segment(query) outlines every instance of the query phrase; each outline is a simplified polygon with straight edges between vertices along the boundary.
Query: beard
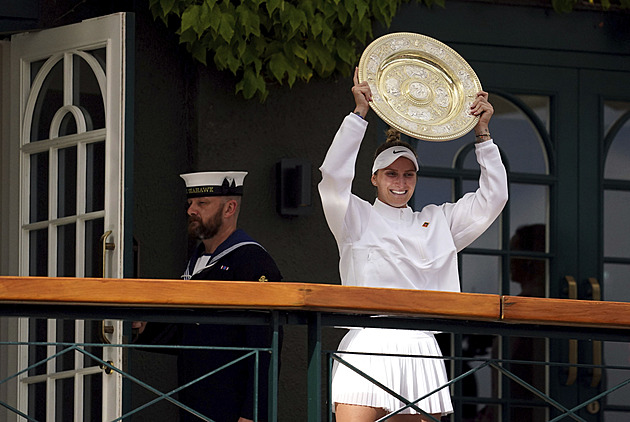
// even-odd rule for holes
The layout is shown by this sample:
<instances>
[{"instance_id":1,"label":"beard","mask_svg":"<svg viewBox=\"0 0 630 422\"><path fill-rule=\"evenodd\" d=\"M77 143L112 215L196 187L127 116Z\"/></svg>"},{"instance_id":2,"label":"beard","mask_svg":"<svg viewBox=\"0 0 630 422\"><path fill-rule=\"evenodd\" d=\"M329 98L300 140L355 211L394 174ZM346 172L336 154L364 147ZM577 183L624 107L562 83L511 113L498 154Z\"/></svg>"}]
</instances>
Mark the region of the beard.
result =
<instances>
[{"instance_id":1,"label":"beard","mask_svg":"<svg viewBox=\"0 0 630 422\"><path fill-rule=\"evenodd\" d=\"M200 240L209 239L216 235L221 227L223 222L220 210L212 216L206 224L199 216L189 216L188 225L188 233L191 238L200 239Z\"/></svg>"}]
</instances>

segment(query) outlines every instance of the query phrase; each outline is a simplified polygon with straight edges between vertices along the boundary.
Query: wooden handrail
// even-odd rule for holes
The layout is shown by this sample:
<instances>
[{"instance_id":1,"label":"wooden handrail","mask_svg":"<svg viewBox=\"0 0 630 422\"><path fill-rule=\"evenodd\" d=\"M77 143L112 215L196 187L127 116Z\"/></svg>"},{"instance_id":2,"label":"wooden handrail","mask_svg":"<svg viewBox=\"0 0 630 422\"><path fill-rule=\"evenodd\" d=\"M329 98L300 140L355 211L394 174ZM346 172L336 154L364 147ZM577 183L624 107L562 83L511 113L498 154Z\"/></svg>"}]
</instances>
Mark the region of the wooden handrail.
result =
<instances>
[{"instance_id":1,"label":"wooden handrail","mask_svg":"<svg viewBox=\"0 0 630 422\"><path fill-rule=\"evenodd\" d=\"M500 322L514 324L532 324L618 328L630 328L630 303L616 302L537 298L464 293L358 287L308 283L236 282L192 280L68 278L22 277L2 276L0 280L0 304L98 305L117 306L152 307L296 310L421 317L435 317L449 319Z\"/></svg>"}]
</instances>

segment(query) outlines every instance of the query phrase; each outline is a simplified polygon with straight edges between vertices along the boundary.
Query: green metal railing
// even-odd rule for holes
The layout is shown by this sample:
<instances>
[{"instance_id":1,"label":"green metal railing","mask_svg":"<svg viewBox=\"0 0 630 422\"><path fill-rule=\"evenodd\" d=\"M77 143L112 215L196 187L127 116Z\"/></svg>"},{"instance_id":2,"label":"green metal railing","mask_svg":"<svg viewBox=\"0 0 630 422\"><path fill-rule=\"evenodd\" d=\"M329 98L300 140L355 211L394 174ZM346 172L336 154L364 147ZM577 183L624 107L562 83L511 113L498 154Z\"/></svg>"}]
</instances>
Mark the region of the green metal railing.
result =
<instances>
[{"instance_id":1,"label":"green metal railing","mask_svg":"<svg viewBox=\"0 0 630 422\"><path fill-rule=\"evenodd\" d=\"M333 361L357 371L335 350L324 350L321 332L332 327L376 327L436 331L460 335L465 334L534 337L572 340L628 342L630 330L617 327L556 324L507 324L501 321L483 321L425 317L421 315L391 316L375 318L370 313L356 314L345 311L334 312L299 308L293 309L242 310L195 307L133 306L68 304L0 303L0 316L92 320L112 319L131 321L159 321L179 323L250 325L270 326L273 334L271 348L229 348L243 352L239 359L258 359L261 353L271 353L270 404L268 415L255 415L256 420L279 420L278 405L280 332L283 326L298 325L307 328L307 399L305 415L293 415L294 418L316 422L333 419L329 396L324 397L324 378L329 380ZM630 381L630 375L620 382L600 391L591 397L583 398L579 404L567 405L525 381L508 368L513 364L568 368L572 367L588 371L599 369L630 370L630 366L593 365L563 362L546 362L453 356L444 355L441 359L454 363L477 363L476 367L454 374L449 382L440 388L450 388L487 368L523 387L537 398L538 405L554 410L550 422L565 420L587 421L578 413L583 409L628 385ZM60 351L0 380L0 386L40 365L69 353L80 352L106 370L112 371L155 394L155 398L134 409L125 409L124 415L113 421L124 420L159 402L167 401L196 415L202 420L210 420L175 399L174 394L191 384L214 374L222 368L203 375L187 384L168 391L160 391L126 371L115 367L87 349L102 347L139 348L157 348L178 347L201 348L201 346L174 346L127 344L73 343L48 343L0 342L0 348L29 346L40 347L62 347ZM36 420L5 401L0 401L0 406L31 422ZM423 410L416 405L423 397L399 398L408 407L413 407L422 414ZM488 398L481 402L501 405L501 398ZM454 401L465 401L471 398L453 395ZM456 412L450 420L459 421L462 417ZM363 374L369 379L387 391L387 387ZM616 410L630 413L630 407ZM392 415L388 415L384 420L402 410L398 408Z\"/></svg>"}]
</instances>

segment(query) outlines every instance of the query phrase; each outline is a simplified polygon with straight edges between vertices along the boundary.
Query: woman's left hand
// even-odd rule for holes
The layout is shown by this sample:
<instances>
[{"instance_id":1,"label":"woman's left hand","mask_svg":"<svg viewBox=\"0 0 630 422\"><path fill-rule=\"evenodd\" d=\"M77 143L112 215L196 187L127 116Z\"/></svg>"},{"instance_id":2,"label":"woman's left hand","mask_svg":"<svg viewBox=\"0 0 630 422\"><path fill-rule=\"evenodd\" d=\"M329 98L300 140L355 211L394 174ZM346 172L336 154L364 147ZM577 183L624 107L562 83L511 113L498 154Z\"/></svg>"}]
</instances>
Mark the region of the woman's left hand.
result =
<instances>
[{"instance_id":1,"label":"woman's left hand","mask_svg":"<svg viewBox=\"0 0 630 422\"><path fill-rule=\"evenodd\" d=\"M470 111L472 115L481 117L475 128L476 133L479 126L483 128L487 129L490 120L494 112L493 106L489 103L488 98L488 93L484 91L481 91L476 94L476 97L471 106Z\"/></svg>"}]
</instances>

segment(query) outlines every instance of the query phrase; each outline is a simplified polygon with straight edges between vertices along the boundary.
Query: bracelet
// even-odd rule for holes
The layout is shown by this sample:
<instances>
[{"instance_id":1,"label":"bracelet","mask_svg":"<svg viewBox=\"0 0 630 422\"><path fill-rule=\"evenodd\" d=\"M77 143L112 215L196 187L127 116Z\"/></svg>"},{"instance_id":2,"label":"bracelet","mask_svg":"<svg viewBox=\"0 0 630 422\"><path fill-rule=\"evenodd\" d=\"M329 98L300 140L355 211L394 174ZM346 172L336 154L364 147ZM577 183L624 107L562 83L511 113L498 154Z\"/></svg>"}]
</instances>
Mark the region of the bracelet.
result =
<instances>
[{"instance_id":1,"label":"bracelet","mask_svg":"<svg viewBox=\"0 0 630 422\"><path fill-rule=\"evenodd\" d=\"M352 112L355 114L359 117L363 119L365 118L360 114L361 113L354 111L356 112Z\"/></svg>"},{"instance_id":2,"label":"bracelet","mask_svg":"<svg viewBox=\"0 0 630 422\"><path fill-rule=\"evenodd\" d=\"M475 138L479 138L486 137L486 135L489 139L490 137L490 133L489 132L478 134L477 135L476 133Z\"/></svg>"}]
</instances>

